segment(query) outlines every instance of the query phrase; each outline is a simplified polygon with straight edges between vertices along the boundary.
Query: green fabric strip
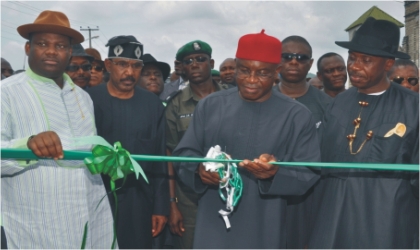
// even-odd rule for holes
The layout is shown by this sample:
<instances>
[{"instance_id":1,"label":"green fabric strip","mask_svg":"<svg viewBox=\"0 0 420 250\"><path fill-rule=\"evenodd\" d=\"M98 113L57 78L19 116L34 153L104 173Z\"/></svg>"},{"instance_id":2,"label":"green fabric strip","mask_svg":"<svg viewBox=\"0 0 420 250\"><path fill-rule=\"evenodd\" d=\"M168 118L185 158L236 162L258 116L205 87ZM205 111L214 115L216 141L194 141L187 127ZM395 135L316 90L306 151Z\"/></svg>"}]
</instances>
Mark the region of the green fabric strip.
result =
<instances>
[{"instance_id":1,"label":"green fabric strip","mask_svg":"<svg viewBox=\"0 0 420 250\"><path fill-rule=\"evenodd\" d=\"M85 249L87 237L88 223L87 221L84 227L83 237L82 240L81 249Z\"/></svg>"},{"instance_id":2,"label":"green fabric strip","mask_svg":"<svg viewBox=\"0 0 420 250\"><path fill-rule=\"evenodd\" d=\"M41 76L32 71L30 67L29 66L25 73L31 78L37 81L44 82L48 82L52 84L57 84L52 79ZM63 78L64 82L69 82L73 87L74 85L74 84L69 75L65 73L63 73Z\"/></svg>"},{"instance_id":3,"label":"green fabric strip","mask_svg":"<svg viewBox=\"0 0 420 250\"><path fill-rule=\"evenodd\" d=\"M412 171L419 171L419 164L396 164L374 163L333 163L311 162L272 162L272 164L283 166L309 167L328 168L353 168L360 169L383 170ZM241 160L213 159L185 157L165 156L143 155L130 155L132 159L139 161L154 161L177 162L209 162L232 163L238 163L243 161ZM1 159L17 159L24 160L37 159L37 157L30 150L20 149L10 149L1 149ZM83 160L87 157L92 157L92 152L72 151L64 151L64 160Z\"/></svg>"}]
</instances>

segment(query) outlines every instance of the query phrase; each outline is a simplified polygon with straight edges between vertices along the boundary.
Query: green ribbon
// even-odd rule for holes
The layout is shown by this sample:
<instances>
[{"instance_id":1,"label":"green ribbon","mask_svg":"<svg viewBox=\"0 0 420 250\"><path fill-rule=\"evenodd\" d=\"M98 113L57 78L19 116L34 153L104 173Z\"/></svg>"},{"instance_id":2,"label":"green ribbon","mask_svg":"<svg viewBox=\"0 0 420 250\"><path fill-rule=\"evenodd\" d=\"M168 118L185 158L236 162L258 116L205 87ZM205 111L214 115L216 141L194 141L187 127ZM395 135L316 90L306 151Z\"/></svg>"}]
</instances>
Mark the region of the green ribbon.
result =
<instances>
[{"instance_id":1,"label":"green ribbon","mask_svg":"<svg viewBox=\"0 0 420 250\"><path fill-rule=\"evenodd\" d=\"M115 184L115 180L124 178L123 184L120 188L124 185L127 175L135 172L137 180L139 178L139 172L148 184L148 180L144 172L138 163L132 159L129 152L123 148L120 142L115 142L113 147L101 137L95 136L88 137L74 138L74 146L90 144L96 144L92 150L92 156L84 157L84 162L89 171L93 174L104 174L109 175L111 179L110 182L111 192L114 196L115 204L113 230L114 234L111 249L115 249L117 236L116 229L116 222L118 207L118 201ZM85 248L88 226L88 222L86 222L84 230L81 249ZM98 204L96 208L97 209L102 201L107 195L105 195Z\"/></svg>"},{"instance_id":2,"label":"green ribbon","mask_svg":"<svg viewBox=\"0 0 420 250\"><path fill-rule=\"evenodd\" d=\"M219 188L219 194L221 198L223 201L227 201L226 197L223 193L221 187L227 184L229 184L231 188L234 188L233 199L233 201L232 206L235 207L242 195L243 187L243 182L241 177L237 169L237 165L234 163L226 163L228 164L224 164L224 168L219 168L218 171L220 179L222 180L227 177L228 179L226 184L222 183L220 183ZM219 156L215 159L227 159L227 157L226 153L221 153L223 154ZM230 176L225 176L226 171L230 169ZM227 197L230 194L226 193Z\"/></svg>"},{"instance_id":3,"label":"green ribbon","mask_svg":"<svg viewBox=\"0 0 420 250\"><path fill-rule=\"evenodd\" d=\"M400 164L378 163L341 163L319 162L270 162L270 164L289 167L306 167L329 168L350 168L357 169L380 170L409 171L419 171L419 164ZM131 158L137 161L153 161L176 162L209 162L232 163L239 163L243 160L214 159L187 157L165 156L143 155L130 155ZM11 159L24 160L39 159L30 150L24 149L11 149L5 148L1 150L1 159ZM74 151L64 151L64 160L82 160L87 157L92 157L92 152Z\"/></svg>"},{"instance_id":4,"label":"green ribbon","mask_svg":"<svg viewBox=\"0 0 420 250\"><path fill-rule=\"evenodd\" d=\"M103 138L99 136L89 136L85 137L73 138L73 146L75 147L85 145L95 145L92 150L92 152L64 151L64 159L67 160L71 159L74 160L83 160L91 174L97 174L101 173L109 175L113 181L124 177L133 172L135 173L137 180L140 173L144 180L149 183L147 178L142 168L131 156L129 152L122 147L120 142L115 142L113 146L110 144Z\"/></svg>"},{"instance_id":5,"label":"green ribbon","mask_svg":"<svg viewBox=\"0 0 420 250\"><path fill-rule=\"evenodd\" d=\"M148 180L144 172L140 166L136 161L132 159L129 152L122 147L120 142L115 142L113 148L111 147L100 145L96 145L92 150L92 155L94 156L84 158L84 162L89 170L93 174L97 174L102 173L110 176L113 181L124 177L133 172L135 173L138 179L139 172L148 184Z\"/></svg>"},{"instance_id":6,"label":"green ribbon","mask_svg":"<svg viewBox=\"0 0 420 250\"><path fill-rule=\"evenodd\" d=\"M73 146L88 145L94 145L92 152L63 150L64 160L83 160L91 174L98 174L102 173L107 174L111 177L111 188L116 200L115 180L123 178L134 171L137 179L140 173L148 184L148 180L140 165L135 161L153 161L176 162L195 162L199 163L206 162L215 162L227 164L230 163L239 163L243 160L219 159L214 159L191 157L160 156L148 155L132 155L126 150L122 148L121 143L117 142L112 146L101 137L97 136L74 138ZM375 163L336 163L314 162L270 162L270 164L289 167L306 167L329 168L348 168L374 170L414 171L419 172L419 164L397 164ZM1 159L32 160L40 159L30 149L23 149L1 148ZM82 244L82 249L85 248L88 225L88 221L85 225ZM240 197L242 189L241 183L231 183L235 186L238 186L240 191L236 196L235 206ZM111 249L115 247L116 235L115 220L114 222L114 237ZM103 196L97 207L103 201Z\"/></svg>"}]
</instances>

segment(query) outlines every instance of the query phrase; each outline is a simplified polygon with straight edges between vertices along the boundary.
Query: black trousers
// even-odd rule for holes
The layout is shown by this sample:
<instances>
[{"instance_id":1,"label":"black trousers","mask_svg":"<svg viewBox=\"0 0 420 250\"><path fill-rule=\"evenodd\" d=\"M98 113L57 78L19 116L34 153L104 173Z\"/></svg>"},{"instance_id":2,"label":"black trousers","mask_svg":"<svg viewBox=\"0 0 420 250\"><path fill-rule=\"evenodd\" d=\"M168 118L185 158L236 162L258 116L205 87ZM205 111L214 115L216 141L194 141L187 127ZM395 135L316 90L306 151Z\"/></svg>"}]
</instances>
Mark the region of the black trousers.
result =
<instances>
[{"instance_id":1,"label":"black trousers","mask_svg":"<svg viewBox=\"0 0 420 250\"><path fill-rule=\"evenodd\" d=\"M153 204L150 193L151 193L149 186L144 187L139 185L133 174L128 176L125 184L116 191L118 202L118 207L116 219L117 238L119 249L151 249L153 241L152 232L152 220ZM107 195L110 203L113 214L114 214L116 207L114 196L112 193ZM107 192L110 192L109 181L109 177L102 175ZM123 181L116 181L116 187L121 187Z\"/></svg>"}]
</instances>

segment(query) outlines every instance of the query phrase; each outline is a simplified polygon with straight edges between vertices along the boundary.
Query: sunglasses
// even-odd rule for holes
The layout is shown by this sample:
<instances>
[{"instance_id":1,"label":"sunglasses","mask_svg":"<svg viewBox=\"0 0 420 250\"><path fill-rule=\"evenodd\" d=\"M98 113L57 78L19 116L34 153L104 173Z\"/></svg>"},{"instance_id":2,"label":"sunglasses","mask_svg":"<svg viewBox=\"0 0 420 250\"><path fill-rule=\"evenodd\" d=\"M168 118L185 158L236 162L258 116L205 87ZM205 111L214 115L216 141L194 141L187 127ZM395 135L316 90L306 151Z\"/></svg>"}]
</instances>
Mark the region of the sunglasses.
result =
<instances>
[{"instance_id":1,"label":"sunglasses","mask_svg":"<svg viewBox=\"0 0 420 250\"><path fill-rule=\"evenodd\" d=\"M207 61L208 59L207 57L203 56L198 56L194 58L189 58L182 61L184 65L190 65L195 61L197 63L203 63Z\"/></svg>"},{"instance_id":2,"label":"sunglasses","mask_svg":"<svg viewBox=\"0 0 420 250\"><path fill-rule=\"evenodd\" d=\"M410 77L406 78L398 76L396 77L391 81L397 82L395 83L399 84L403 84L401 83L406 79L409 84L413 86L417 85L419 81L419 78L415 77Z\"/></svg>"},{"instance_id":3,"label":"sunglasses","mask_svg":"<svg viewBox=\"0 0 420 250\"><path fill-rule=\"evenodd\" d=\"M98 72L102 72L104 68L102 66L96 65L97 66L93 66L92 69Z\"/></svg>"},{"instance_id":4,"label":"sunglasses","mask_svg":"<svg viewBox=\"0 0 420 250\"><path fill-rule=\"evenodd\" d=\"M309 56L303 54L291 53L282 53L282 58L287 61L293 61L291 60L296 59L296 61L301 62L307 61L311 59Z\"/></svg>"},{"instance_id":5,"label":"sunglasses","mask_svg":"<svg viewBox=\"0 0 420 250\"><path fill-rule=\"evenodd\" d=\"M66 69L66 71L71 72L75 72L79 70L80 68L84 71L89 71L93 68L92 67L90 64L86 64L84 65L69 65Z\"/></svg>"}]
</instances>

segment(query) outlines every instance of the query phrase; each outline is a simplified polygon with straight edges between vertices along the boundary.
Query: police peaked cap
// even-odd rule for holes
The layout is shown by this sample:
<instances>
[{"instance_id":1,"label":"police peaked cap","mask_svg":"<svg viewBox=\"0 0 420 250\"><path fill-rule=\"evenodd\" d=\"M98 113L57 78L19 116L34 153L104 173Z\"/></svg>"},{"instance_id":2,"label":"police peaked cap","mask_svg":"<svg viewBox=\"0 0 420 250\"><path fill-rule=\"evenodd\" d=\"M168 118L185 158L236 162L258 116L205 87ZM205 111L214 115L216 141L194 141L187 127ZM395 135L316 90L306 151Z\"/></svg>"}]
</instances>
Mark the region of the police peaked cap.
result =
<instances>
[{"instance_id":1,"label":"police peaked cap","mask_svg":"<svg viewBox=\"0 0 420 250\"><path fill-rule=\"evenodd\" d=\"M143 46L134 36L128 35L130 36L116 36L110 39L106 45L104 46L109 46L108 57L109 58L124 58L138 60L143 60Z\"/></svg>"}]
</instances>

